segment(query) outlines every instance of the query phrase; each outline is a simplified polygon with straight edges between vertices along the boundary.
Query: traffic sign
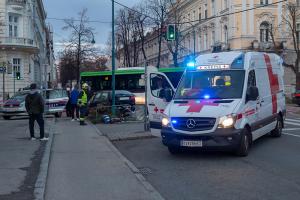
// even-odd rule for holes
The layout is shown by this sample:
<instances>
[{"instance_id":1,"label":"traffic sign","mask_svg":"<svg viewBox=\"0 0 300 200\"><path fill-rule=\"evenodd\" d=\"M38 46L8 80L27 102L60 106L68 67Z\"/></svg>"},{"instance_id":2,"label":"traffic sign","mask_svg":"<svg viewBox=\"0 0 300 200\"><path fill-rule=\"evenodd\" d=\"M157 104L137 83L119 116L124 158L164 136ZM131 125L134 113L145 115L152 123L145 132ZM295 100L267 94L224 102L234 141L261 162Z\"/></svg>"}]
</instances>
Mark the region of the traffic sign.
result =
<instances>
[{"instance_id":1,"label":"traffic sign","mask_svg":"<svg viewBox=\"0 0 300 200\"><path fill-rule=\"evenodd\" d=\"M0 73L5 73L6 71L6 67L0 67Z\"/></svg>"}]
</instances>

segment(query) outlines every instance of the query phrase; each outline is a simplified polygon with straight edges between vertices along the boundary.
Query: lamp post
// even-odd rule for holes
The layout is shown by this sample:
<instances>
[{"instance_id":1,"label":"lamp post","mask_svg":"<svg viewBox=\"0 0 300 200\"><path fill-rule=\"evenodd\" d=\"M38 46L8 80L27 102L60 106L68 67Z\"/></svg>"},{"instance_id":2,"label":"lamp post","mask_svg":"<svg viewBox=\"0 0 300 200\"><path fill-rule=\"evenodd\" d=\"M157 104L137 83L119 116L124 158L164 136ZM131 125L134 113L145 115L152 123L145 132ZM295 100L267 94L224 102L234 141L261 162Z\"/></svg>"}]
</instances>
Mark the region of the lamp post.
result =
<instances>
[{"instance_id":1,"label":"lamp post","mask_svg":"<svg viewBox=\"0 0 300 200\"><path fill-rule=\"evenodd\" d=\"M114 117L116 113L115 112L115 29L114 24L115 26L114 17L114 2L115 4L114 0L112 0L112 111L111 109L112 113L113 118Z\"/></svg>"}]
</instances>

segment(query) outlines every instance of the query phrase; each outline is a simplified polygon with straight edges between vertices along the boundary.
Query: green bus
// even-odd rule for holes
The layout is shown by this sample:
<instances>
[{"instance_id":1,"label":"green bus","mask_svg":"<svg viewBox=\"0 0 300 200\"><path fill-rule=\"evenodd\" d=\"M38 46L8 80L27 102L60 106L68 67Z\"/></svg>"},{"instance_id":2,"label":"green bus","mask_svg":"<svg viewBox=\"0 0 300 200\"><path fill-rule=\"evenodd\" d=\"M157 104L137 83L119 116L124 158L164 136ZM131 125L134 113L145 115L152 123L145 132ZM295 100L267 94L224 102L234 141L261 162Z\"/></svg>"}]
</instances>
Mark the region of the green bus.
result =
<instances>
[{"instance_id":1,"label":"green bus","mask_svg":"<svg viewBox=\"0 0 300 200\"><path fill-rule=\"evenodd\" d=\"M137 99L137 103L143 103L139 101L143 101L144 101L145 85L142 83L144 78L145 68L141 67L134 67L130 68L120 68L115 71L116 79L115 84L116 82L116 90L126 90L131 92L136 95ZM81 82L85 82L88 83L92 91L111 90L112 88L112 71L93 71L91 72L81 72ZM170 80L175 87L181 77L181 76L185 69L183 68L161 68L157 71L164 73ZM140 100L139 99L140 96Z\"/></svg>"}]
</instances>

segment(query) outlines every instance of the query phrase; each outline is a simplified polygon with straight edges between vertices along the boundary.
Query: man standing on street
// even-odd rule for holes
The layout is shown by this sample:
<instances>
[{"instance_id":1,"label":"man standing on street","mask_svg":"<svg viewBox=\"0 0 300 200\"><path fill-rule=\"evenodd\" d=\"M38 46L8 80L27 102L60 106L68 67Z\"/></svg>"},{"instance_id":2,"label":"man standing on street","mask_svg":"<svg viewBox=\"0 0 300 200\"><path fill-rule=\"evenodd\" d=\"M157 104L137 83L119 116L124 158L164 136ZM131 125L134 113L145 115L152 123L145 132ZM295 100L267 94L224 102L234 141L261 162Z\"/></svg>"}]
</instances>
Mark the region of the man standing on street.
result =
<instances>
[{"instance_id":1,"label":"man standing on street","mask_svg":"<svg viewBox=\"0 0 300 200\"><path fill-rule=\"evenodd\" d=\"M45 141L49 139L47 138L45 138L44 135L44 121L43 117L44 107L44 102L43 97L39 93L37 89L37 85L34 83L30 85L30 93L26 96L25 103L26 111L28 112L29 116L29 125L31 141L36 139L34 136L34 125L35 119L39 125L40 129L40 139L41 141Z\"/></svg>"},{"instance_id":2,"label":"man standing on street","mask_svg":"<svg viewBox=\"0 0 300 200\"><path fill-rule=\"evenodd\" d=\"M88 85L85 83L83 83L82 86L82 90L79 95L78 100L78 104L80 108L80 125L86 125L85 120L85 119L87 112L88 93Z\"/></svg>"},{"instance_id":3,"label":"man standing on street","mask_svg":"<svg viewBox=\"0 0 300 200\"><path fill-rule=\"evenodd\" d=\"M71 111L72 121L75 121L74 114L75 116L74 112L76 111L76 120L79 120L79 110L77 105L78 101L79 91L78 92L78 87L79 86L75 85L73 90L72 91L70 95Z\"/></svg>"}]
</instances>

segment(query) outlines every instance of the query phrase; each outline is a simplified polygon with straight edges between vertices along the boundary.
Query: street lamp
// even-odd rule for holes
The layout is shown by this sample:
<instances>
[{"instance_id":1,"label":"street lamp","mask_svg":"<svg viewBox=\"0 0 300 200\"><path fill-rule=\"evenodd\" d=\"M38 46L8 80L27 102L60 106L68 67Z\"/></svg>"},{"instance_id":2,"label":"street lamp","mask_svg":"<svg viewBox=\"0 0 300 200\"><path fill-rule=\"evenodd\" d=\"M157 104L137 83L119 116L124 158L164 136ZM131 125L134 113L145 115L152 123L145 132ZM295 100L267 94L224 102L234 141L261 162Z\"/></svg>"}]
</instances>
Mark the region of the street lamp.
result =
<instances>
[{"instance_id":1,"label":"street lamp","mask_svg":"<svg viewBox=\"0 0 300 200\"><path fill-rule=\"evenodd\" d=\"M114 24L115 26L114 17L114 0L110 0L112 1L112 111L111 109L113 118L114 117L116 113L115 112L115 29Z\"/></svg>"}]
</instances>

